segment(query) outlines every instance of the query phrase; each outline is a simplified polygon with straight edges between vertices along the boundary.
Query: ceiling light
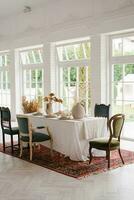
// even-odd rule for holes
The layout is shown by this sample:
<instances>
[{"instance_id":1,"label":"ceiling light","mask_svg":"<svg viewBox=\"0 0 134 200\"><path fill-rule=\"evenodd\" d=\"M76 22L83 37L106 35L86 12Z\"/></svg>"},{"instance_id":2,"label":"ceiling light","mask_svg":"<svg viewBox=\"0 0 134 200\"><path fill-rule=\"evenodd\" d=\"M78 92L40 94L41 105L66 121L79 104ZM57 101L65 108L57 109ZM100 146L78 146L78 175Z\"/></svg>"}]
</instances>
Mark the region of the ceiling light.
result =
<instances>
[{"instance_id":1,"label":"ceiling light","mask_svg":"<svg viewBox=\"0 0 134 200\"><path fill-rule=\"evenodd\" d=\"M30 11L32 10L30 6L24 6L24 11L23 9L24 13L32 12Z\"/></svg>"}]
</instances>

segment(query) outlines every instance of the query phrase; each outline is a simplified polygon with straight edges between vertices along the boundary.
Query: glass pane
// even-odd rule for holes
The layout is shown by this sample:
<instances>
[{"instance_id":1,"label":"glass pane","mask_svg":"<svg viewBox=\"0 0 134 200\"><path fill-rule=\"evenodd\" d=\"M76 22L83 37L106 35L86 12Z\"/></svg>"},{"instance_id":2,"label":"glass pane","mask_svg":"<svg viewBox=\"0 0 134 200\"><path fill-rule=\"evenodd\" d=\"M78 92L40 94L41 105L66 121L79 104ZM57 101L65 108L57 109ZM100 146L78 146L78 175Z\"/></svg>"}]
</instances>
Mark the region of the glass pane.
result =
<instances>
[{"instance_id":1,"label":"glass pane","mask_svg":"<svg viewBox=\"0 0 134 200\"><path fill-rule=\"evenodd\" d=\"M41 82L43 77L42 76L42 70L37 70L37 78L38 82Z\"/></svg>"},{"instance_id":2,"label":"glass pane","mask_svg":"<svg viewBox=\"0 0 134 200\"><path fill-rule=\"evenodd\" d=\"M81 101L85 99L86 97L87 87L86 83L80 83L79 86L79 100Z\"/></svg>"},{"instance_id":3,"label":"glass pane","mask_svg":"<svg viewBox=\"0 0 134 200\"><path fill-rule=\"evenodd\" d=\"M36 79L35 74L35 70L32 70L31 73L31 81L34 82L35 82Z\"/></svg>"},{"instance_id":4,"label":"glass pane","mask_svg":"<svg viewBox=\"0 0 134 200\"><path fill-rule=\"evenodd\" d=\"M68 78L68 69L67 68L63 68L63 81L64 83L69 81Z\"/></svg>"},{"instance_id":5,"label":"glass pane","mask_svg":"<svg viewBox=\"0 0 134 200\"><path fill-rule=\"evenodd\" d=\"M75 84L72 86L68 87L68 97L74 97L72 98L76 99L77 93L77 88ZM70 85L71 85L71 84L70 83Z\"/></svg>"},{"instance_id":6,"label":"glass pane","mask_svg":"<svg viewBox=\"0 0 134 200\"><path fill-rule=\"evenodd\" d=\"M65 48L63 47L57 47L57 49L59 61L62 61L67 60L66 55Z\"/></svg>"},{"instance_id":7,"label":"glass pane","mask_svg":"<svg viewBox=\"0 0 134 200\"><path fill-rule=\"evenodd\" d=\"M8 89L10 89L10 83L8 83L7 86Z\"/></svg>"},{"instance_id":8,"label":"glass pane","mask_svg":"<svg viewBox=\"0 0 134 200\"><path fill-rule=\"evenodd\" d=\"M79 59L85 58L84 57L83 47L82 44L77 44L76 46L75 44L75 49L78 60Z\"/></svg>"},{"instance_id":9,"label":"glass pane","mask_svg":"<svg viewBox=\"0 0 134 200\"><path fill-rule=\"evenodd\" d=\"M37 88L41 88L42 90L42 83L37 83Z\"/></svg>"},{"instance_id":10,"label":"glass pane","mask_svg":"<svg viewBox=\"0 0 134 200\"><path fill-rule=\"evenodd\" d=\"M26 76L25 74L26 78L26 81L30 81L30 70L25 70L26 72Z\"/></svg>"},{"instance_id":11,"label":"glass pane","mask_svg":"<svg viewBox=\"0 0 134 200\"><path fill-rule=\"evenodd\" d=\"M26 88L25 86L24 91L24 95L27 96L30 94L30 87L28 87Z\"/></svg>"},{"instance_id":12,"label":"glass pane","mask_svg":"<svg viewBox=\"0 0 134 200\"><path fill-rule=\"evenodd\" d=\"M134 82L132 83L124 83L123 88L124 86L123 90L124 88L124 100L130 101L134 101Z\"/></svg>"},{"instance_id":13,"label":"glass pane","mask_svg":"<svg viewBox=\"0 0 134 200\"><path fill-rule=\"evenodd\" d=\"M42 62L42 51L37 49L38 50L34 50L34 51L33 54L34 52L35 62L38 63Z\"/></svg>"},{"instance_id":14,"label":"glass pane","mask_svg":"<svg viewBox=\"0 0 134 200\"><path fill-rule=\"evenodd\" d=\"M112 102L112 112L115 114L119 113L123 113L123 105L122 101L116 101L116 100Z\"/></svg>"},{"instance_id":15,"label":"glass pane","mask_svg":"<svg viewBox=\"0 0 134 200\"><path fill-rule=\"evenodd\" d=\"M91 81L91 66L88 66L88 81Z\"/></svg>"},{"instance_id":16,"label":"glass pane","mask_svg":"<svg viewBox=\"0 0 134 200\"><path fill-rule=\"evenodd\" d=\"M30 83L26 83L26 88L30 88Z\"/></svg>"},{"instance_id":17,"label":"glass pane","mask_svg":"<svg viewBox=\"0 0 134 200\"><path fill-rule=\"evenodd\" d=\"M6 66L6 60L5 55L2 55L2 66Z\"/></svg>"},{"instance_id":18,"label":"glass pane","mask_svg":"<svg viewBox=\"0 0 134 200\"><path fill-rule=\"evenodd\" d=\"M116 38L118 39L113 39L112 42L112 56L122 56L123 54L123 42L122 38Z\"/></svg>"},{"instance_id":19,"label":"glass pane","mask_svg":"<svg viewBox=\"0 0 134 200\"><path fill-rule=\"evenodd\" d=\"M68 95L68 87L65 83L62 88L62 93L63 97L67 97Z\"/></svg>"},{"instance_id":20,"label":"glass pane","mask_svg":"<svg viewBox=\"0 0 134 200\"><path fill-rule=\"evenodd\" d=\"M91 89L90 91L91 85L90 87L91 83L89 81L87 90L88 92L88 98L91 98Z\"/></svg>"},{"instance_id":21,"label":"glass pane","mask_svg":"<svg viewBox=\"0 0 134 200\"><path fill-rule=\"evenodd\" d=\"M129 64L125 65L125 74L124 81L134 82L134 64Z\"/></svg>"},{"instance_id":22,"label":"glass pane","mask_svg":"<svg viewBox=\"0 0 134 200\"><path fill-rule=\"evenodd\" d=\"M73 98L69 98L69 109L70 107L69 111L71 111L74 105L75 103L76 105L76 100Z\"/></svg>"},{"instance_id":23,"label":"glass pane","mask_svg":"<svg viewBox=\"0 0 134 200\"><path fill-rule=\"evenodd\" d=\"M35 63L32 51L29 51L28 54L29 64Z\"/></svg>"},{"instance_id":24,"label":"glass pane","mask_svg":"<svg viewBox=\"0 0 134 200\"><path fill-rule=\"evenodd\" d=\"M85 43L83 44L85 49L86 54L86 58L90 58L91 56L91 47L90 43Z\"/></svg>"},{"instance_id":25,"label":"glass pane","mask_svg":"<svg viewBox=\"0 0 134 200\"><path fill-rule=\"evenodd\" d=\"M0 67L8 66L10 63L10 55L6 53L2 55L0 55Z\"/></svg>"},{"instance_id":26,"label":"glass pane","mask_svg":"<svg viewBox=\"0 0 134 200\"><path fill-rule=\"evenodd\" d=\"M79 70L79 80L80 82L84 82L86 79L86 68L84 67L80 67Z\"/></svg>"},{"instance_id":27,"label":"glass pane","mask_svg":"<svg viewBox=\"0 0 134 200\"><path fill-rule=\"evenodd\" d=\"M88 114L91 115L91 99L88 99Z\"/></svg>"},{"instance_id":28,"label":"glass pane","mask_svg":"<svg viewBox=\"0 0 134 200\"><path fill-rule=\"evenodd\" d=\"M113 66L113 77L114 75L113 80L116 81L122 81L123 79L123 65L122 65L117 64Z\"/></svg>"},{"instance_id":29,"label":"glass pane","mask_svg":"<svg viewBox=\"0 0 134 200\"><path fill-rule=\"evenodd\" d=\"M62 47L57 47L57 49L58 57L59 61L73 60L86 59L90 57L90 43L88 42L82 43L78 42L80 43L70 45L60 46Z\"/></svg>"},{"instance_id":30,"label":"glass pane","mask_svg":"<svg viewBox=\"0 0 134 200\"><path fill-rule=\"evenodd\" d=\"M75 59L74 49L73 45L71 46L66 46L65 48L67 56L67 60L71 60Z\"/></svg>"},{"instance_id":31,"label":"glass pane","mask_svg":"<svg viewBox=\"0 0 134 200\"><path fill-rule=\"evenodd\" d=\"M32 89L31 87L30 93L31 97L34 96L32 97L36 98L36 88L34 87Z\"/></svg>"},{"instance_id":32,"label":"glass pane","mask_svg":"<svg viewBox=\"0 0 134 200\"><path fill-rule=\"evenodd\" d=\"M20 52L21 61L23 65L28 64L32 64L43 63L42 54L42 53L41 49L32 49L22 52Z\"/></svg>"},{"instance_id":33,"label":"glass pane","mask_svg":"<svg viewBox=\"0 0 134 200\"><path fill-rule=\"evenodd\" d=\"M77 76L77 68L75 67L71 67L70 70L70 81L72 82L76 82Z\"/></svg>"},{"instance_id":34,"label":"glass pane","mask_svg":"<svg viewBox=\"0 0 134 200\"><path fill-rule=\"evenodd\" d=\"M134 55L134 36L129 37L123 38L123 55Z\"/></svg>"},{"instance_id":35,"label":"glass pane","mask_svg":"<svg viewBox=\"0 0 134 200\"><path fill-rule=\"evenodd\" d=\"M122 100L123 96L123 84L120 82L116 83L118 82L115 82L111 85L113 85L112 89L113 87L112 92L112 98L116 100Z\"/></svg>"},{"instance_id":36,"label":"glass pane","mask_svg":"<svg viewBox=\"0 0 134 200\"><path fill-rule=\"evenodd\" d=\"M9 54L5 55L7 56L6 62L7 60L6 64L9 65L11 61L10 60L10 55Z\"/></svg>"},{"instance_id":37,"label":"glass pane","mask_svg":"<svg viewBox=\"0 0 134 200\"><path fill-rule=\"evenodd\" d=\"M43 107L43 103L42 99L43 97L42 96L38 96L37 99L39 103L40 107Z\"/></svg>"},{"instance_id":38,"label":"glass pane","mask_svg":"<svg viewBox=\"0 0 134 200\"><path fill-rule=\"evenodd\" d=\"M68 98L66 97L61 98L63 99L63 108L64 106L63 110L68 110L68 104L69 106Z\"/></svg>"},{"instance_id":39,"label":"glass pane","mask_svg":"<svg viewBox=\"0 0 134 200\"><path fill-rule=\"evenodd\" d=\"M36 88L36 83L32 83L31 87L34 88Z\"/></svg>"},{"instance_id":40,"label":"glass pane","mask_svg":"<svg viewBox=\"0 0 134 200\"><path fill-rule=\"evenodd\" d=\"M130 121L134 121L134 101L130 102L132 101L124 101L124 106L125 120Z\"/></svg>"},{"instance_id":41,"label":"glass pane","mask_svg":"<svg viewBox=\"0 0 134 200\"><path fill-rule=\"evenodd\" d=\"M39 85L37 89L37 96L43 96L43 93L41 85Z\"/></svg>"}]
</instances>

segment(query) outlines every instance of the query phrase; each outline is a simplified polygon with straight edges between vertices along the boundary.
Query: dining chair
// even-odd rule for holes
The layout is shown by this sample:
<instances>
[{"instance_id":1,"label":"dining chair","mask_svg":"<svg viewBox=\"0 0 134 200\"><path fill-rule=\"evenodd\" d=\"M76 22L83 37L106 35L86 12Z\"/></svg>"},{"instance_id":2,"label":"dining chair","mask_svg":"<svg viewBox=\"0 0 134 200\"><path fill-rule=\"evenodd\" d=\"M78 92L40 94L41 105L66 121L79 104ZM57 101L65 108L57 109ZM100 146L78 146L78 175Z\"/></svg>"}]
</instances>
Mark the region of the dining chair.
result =
<instances>
[{"instance_id":1,"label":"dining chair","mask_svg":"<svg viewBox=\"0 0 134 200\"><path fill-rule=\"evenodd\" d=\"M94 116L97 117L107 117L105 118L109 119L109 115L110 103L109 105L101 104L95 104L94 112Z\"/></svg>"},{"instance_id":2,"label":"dining chair","mask_svg":"<svg viewBox=\"0 0 134 200\"><path fill-rule=\"evenodd\" d=\"M11 150L13 154L14 150L16 147L17 146L19 147L20 146L19 139L19 131L18 127L12 127L11 122L11 113L9 108L7 107L0 107L1 119L2 136L3 140L3 150L5 153L5 149L9 147L11 147ZM10 135L11 139L11 146L5 144L5 135ZM13 137L13 136L17 135L18 139L18 144L14 144Z\"/></svg>"},{"instance_id":3,"label":"dining chair","mask_svg":"<svg viewBox=\"0 0 134 200\"><path fill-rule=\"evenodd\" d=\"M89 142L89 153L90 157L89 164L91 163L93 157L92 154L92 148L98 149L101 150L106 151L106 158L108 161L108 168L110 168L110 152L117 149L122 162L124 165L124 161L121 154L120 147L120 138L124 122L125 118L126 117L122 114L117 114L113 116L112 116L110 120L109 121L109 125L110 137L108 138L100 138L94 139Z\"/></svg>"},{"instance_id":4,"label":"dining chair","mask_svg":"<svg viewBox=\"0 0 134 200\"><path fill-rule=\"evenodd\" d=\"M30 160L32 160L33 154L33 146L37 145L35 144L40 144L42 142L50 140L51 152L51 156L52 154L52 143L53 143L51 134L49 128L44 126L45 127L38 127L41 128L45 129L46 132L44 133L40 132L38 128L37 129L36 131L32 126L28 117L23 115L17 115L18 127L19 127L20 135L20 157L22 157L23 149L24 144L28 144L29 145L30 153Z\"/></svg>"}]
</instances>

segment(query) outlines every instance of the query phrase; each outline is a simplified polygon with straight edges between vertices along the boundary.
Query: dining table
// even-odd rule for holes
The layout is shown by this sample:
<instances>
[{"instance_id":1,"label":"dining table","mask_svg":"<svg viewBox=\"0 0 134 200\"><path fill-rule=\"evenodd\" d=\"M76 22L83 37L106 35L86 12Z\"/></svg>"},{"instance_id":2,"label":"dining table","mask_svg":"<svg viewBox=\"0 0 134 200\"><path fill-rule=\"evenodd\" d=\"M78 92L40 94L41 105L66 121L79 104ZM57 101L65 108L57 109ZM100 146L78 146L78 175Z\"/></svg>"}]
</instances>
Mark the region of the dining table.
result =
<instances>
[{"instance_id":1,"label":"dining table","mask_svg":"<svg viewBox=\"0 0 134 200\"><path fill-rule=\"evenodd\" d=\"M63 154L68 157L72 160L77 161L85 161L89 159L89 142L90 140L95 138L106 137L107 135L107 120L106 118L98 117L86 117L82 119L69 119L65 120L58 118L48 118L45 116L39 116L29 115L30 122L31 122L33 127L43 126L47 126L50 130L53 141L53 149ZM44 141L43 145L49 146L49 144L45 142ZM97 155L99 153L97 152L92 152Z\"/></svg>"}]
</instances>

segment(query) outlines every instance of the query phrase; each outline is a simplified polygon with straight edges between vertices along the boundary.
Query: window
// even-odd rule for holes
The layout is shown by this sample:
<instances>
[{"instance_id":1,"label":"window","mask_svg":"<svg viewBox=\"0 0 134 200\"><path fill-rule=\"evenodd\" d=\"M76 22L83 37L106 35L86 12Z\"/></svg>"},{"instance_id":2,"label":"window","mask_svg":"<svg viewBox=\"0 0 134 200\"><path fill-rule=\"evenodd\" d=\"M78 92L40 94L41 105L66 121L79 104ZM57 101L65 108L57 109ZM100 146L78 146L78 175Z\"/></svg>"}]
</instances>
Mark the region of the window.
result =
<instances>
[{"instance_id":1,"label":"window","mask_svg":"<svg viewBox=\"0 0 134 200\"><path fill-rule=\"evenodd\" d=\"M127 37L126 36L122 37L113 39L112 44L112 56L125 56L134 55L134 36L129 36Z\"/></svg>"},{"instance_id":2,"label":"window","mask_svg":"<svg viewBox=\"0 0 134 200\"><path fill-rule=\"evenodd\" d=\"M91 77L90 56L90 42L88 41L80 41L82 42L77 42L68 44L64 44L56 47L57 49L57 57L59 70L60 78L60 84L59 82L60 88L60 97L63 98L63 105L65 110L71 111L71 110L73 106L76 102L81 101L85 104L86 113L89 113L90 109L91 102L90 85Z\"/></svg>"},{"instance_id":3,"label":"window","mask_svg":"<svg viewBox=\"0 0 134 200\"><path fill-rule=\"evenodd\" d=\"M10 72L9 72L11 67L10 64L10 53L8 52L1 52L0 55L0 106L5 106L10 107L11 102L10 101Z\"/></svg>"},{"instance_id":4,"label":"window","mask_svg":"<svg viewBox=\"0 0 134 200\"><path fill-rule=\"evenodd\" d=\"M43 47L35 47L37 48L26 49L22 51L20 51L20 61L22 68L22 75L23 73L22 80L22 85L23 87L22 96L26 96L27 100L38 99L42 107L42 98L44 95L44 78L43 53Z\"/></svg>"},{"instance_id":5,"label":"window","mask_svg":"<svg viewBox=\"0 0 134 200\"><path fill-rule=\"evenodd\" d=\"M111 93L112 101L112 108L113 114L118 113L124 113L126 121L125 119L124 137L130 138L134 138L131 133L133 133L131 131L134 127L134 34L130 36L123 35L125 36L120 37L112 38L112 54L111 58L112 76L112 95Z\"/></svg>"}]
</instances>

